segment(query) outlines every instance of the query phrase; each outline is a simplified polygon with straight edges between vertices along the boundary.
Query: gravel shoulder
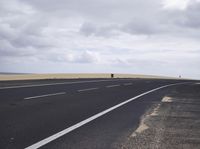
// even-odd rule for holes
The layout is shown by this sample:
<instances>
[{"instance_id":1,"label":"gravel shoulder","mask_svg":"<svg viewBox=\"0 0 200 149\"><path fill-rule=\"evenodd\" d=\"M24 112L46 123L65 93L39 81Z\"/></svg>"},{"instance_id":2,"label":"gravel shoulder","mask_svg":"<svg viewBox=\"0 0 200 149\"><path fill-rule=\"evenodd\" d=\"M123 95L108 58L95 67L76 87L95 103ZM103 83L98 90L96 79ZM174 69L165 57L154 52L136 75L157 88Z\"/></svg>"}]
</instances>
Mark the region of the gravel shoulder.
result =
<instances>
[{"instance_id":1,"label":"gravel shoulder","mask_svg":"<svg viewBox=\"0 0 200 149\"><path fill-rule=\"evenodd\" d=\"M177 86L166 95L162 99L162 101L154 105L142 118L139 126L126 141L122 146L123 149L133 149L131 148L138 149L167 149L171 148L176 149L190 149L188 148L196 149L200 149L200 84L196 83L196 84L185 85Z\"/></svg>"}]
</instances>

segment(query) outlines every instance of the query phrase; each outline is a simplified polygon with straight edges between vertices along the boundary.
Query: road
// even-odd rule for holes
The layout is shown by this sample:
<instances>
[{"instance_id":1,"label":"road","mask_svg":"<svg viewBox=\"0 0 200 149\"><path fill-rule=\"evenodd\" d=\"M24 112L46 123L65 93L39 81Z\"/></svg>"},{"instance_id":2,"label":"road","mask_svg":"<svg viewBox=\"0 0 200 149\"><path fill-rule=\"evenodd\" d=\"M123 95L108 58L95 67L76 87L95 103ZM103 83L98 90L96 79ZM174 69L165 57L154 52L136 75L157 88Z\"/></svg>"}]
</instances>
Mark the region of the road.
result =
<instances>
[{"instance_id":1,"label":"road","mask_svg":"<svg viewBox=\"0 0 200 149\"><path fill-rule=\"evenodd\" d=\"M183 86L194 83L190 81L178 80L141 79L76 79L72 80L47 80L25 81L16 81L0 82L0 148L4 149L39 148L68 148L72 149L85 148L93 149L112 148L123 148L122 144L136 129L141 122L141 118L155 103L159 103L163 96L174 90L175 86Z\"/></svg>"}]
</instances>

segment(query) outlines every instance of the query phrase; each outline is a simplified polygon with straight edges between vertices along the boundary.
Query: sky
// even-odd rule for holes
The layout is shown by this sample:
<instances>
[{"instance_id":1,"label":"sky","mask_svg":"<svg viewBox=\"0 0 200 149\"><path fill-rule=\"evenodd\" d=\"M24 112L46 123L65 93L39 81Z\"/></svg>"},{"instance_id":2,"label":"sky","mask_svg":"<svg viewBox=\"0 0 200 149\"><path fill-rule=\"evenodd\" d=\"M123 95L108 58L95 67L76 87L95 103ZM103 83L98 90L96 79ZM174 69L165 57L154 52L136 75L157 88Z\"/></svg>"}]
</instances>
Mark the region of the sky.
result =
<instances>
[{"instance_id":1,"label":"sky","mask_svg":"<svg viewBox=\"0 0 200 149\"><path fill-rule=\"evenodd\" d=\"M200 78L200 0L0 0L0 72L42 73L120 73L143 74L160 75L177 77L180 75L186 78Z\"/></svg>"}]
</instances>

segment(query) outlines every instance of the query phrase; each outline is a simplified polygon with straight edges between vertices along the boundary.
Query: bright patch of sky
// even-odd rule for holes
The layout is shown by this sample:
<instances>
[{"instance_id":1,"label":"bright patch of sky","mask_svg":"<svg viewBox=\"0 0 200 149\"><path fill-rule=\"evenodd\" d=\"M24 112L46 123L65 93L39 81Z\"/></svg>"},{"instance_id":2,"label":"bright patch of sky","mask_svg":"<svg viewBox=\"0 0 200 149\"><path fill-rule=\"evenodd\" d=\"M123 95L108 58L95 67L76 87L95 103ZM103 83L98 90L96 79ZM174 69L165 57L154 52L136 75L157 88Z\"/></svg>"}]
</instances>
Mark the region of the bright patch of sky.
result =
<instances>
[{"instance_id":1,"label":"bright patch of sky","mask_svg":"<svg viewBox=\"0 0 200 149\"><path fill-rule=\"evenodd\" d=\"M178 9L182 10L186 9L190 1L191 0L164 0L163 2L164 8L169 9Z\"/></svg>"}]
</instances>

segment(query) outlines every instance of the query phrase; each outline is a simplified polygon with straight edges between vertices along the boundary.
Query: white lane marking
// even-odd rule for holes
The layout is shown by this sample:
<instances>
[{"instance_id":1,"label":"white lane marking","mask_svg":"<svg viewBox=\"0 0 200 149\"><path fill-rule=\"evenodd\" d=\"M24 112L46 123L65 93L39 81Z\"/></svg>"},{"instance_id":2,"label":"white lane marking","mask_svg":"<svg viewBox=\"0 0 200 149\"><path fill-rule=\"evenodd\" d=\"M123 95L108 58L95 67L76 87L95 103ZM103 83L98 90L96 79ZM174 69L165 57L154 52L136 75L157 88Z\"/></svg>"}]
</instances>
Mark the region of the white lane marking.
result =
<instances>
[{"instance_id":1,"label":"white lane marking","mask_svg":"<svg viewBox=\"0 0 200 149\"><path fill-rule=\"evenodd\" d=\"M124 83L124 86L128 86L134 84L132 83Z\"/></svg>"},{"instance_id":2,"label":"white lane marking","mask_svg":"<svg viewBox=\"0 0 200 149\"><path fill-rule=\"evenodd\" d=\"M112 85L106 86L108 88L117 87L121 85L117 84L116 85Z\"/></svg>"},{"instance_id":3,"label":"white lane marking","mask_svg":"<svg viewBox=\"0 0 200 149\"><path fill-rule=\"evenodd\" d=\"M48 94L36 96L29 97L23 98L27 100L29 99L32 99L46 97L53 96L66 94L66 92L60 92L58 93Z\"/></svg>"},{"instance_id":4,"label":"white lane marking","mask_svg":"<svg viewBox=\"0 0 200 149\"><path fill-rule=\"evenodd\" d=\"M200 84L200 83L194 83L198 85Z\"/></svg>"},{"instance_id":5,"label":"white lane marking","mask_svg":"<svg viewBox=\"0 0 200 149\"><path fill-rule=\"evenodd\" d=\"M114 79L110 79L108 80L93 80L81 81L67 82L53 83L39 84L26 85L12 86L4 87L0 87L0 89L10 89L19 88L34 87L48 86L55 85L70 84L74 84L85 83L100 82L104 82L108 81L107 82L111 81L115 81L128 80L132 80L130 79L120 79L114 80L116 79L112 80Z\"/></svg>"},{"instance_id":6,"label":"white lane marking","mask_svg":"<svg viewBox=\"0 0 200 149\"><path fill-rule=\"evenodd\" d=\"M126 104L136 99L152 92L154 92L163 88L165 88L171 86L183 84L189 83L187 82L183 82L185 83L180 83L170 84L153 89L149 91L143 93L125 101L110 108L99 113L84 120L76 124L61 131L55 134L40 141L30 146L25 148L26 149L36 149L45 145L52 141L57 139L57 138L61 137L66 134L86 124L106 114Z\"/></svg>"},{"instance_id":7,"label":"white lane marking","mask_svg":"<svg viewBox=\"0 0 200 149\"><path fill-rule=\"evenodd\" d=\"M100 88L86 88L88 89L84 89L78 90L78 92L82 92L87 91L96 90Z\"/></svg>"}]
</instances>

